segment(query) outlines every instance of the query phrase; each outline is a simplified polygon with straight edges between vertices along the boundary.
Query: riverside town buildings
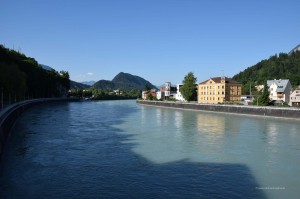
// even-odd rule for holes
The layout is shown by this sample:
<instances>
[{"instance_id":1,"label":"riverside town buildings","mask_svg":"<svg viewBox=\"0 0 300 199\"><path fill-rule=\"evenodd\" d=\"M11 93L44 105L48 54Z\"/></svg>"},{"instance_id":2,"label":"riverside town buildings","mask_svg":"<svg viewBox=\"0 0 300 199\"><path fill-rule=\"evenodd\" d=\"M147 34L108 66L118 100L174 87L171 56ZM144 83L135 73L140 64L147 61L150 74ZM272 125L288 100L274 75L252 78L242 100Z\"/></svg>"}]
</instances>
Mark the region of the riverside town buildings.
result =
<instances>
[{"instance_id":1,"label":"riverside town buildings","mask_svg":"<svg viewBox=\"0 0 300 199\"><path fill-rule=\"evenodd\" d=\"M300 106L300 86L297 87L299 88L296 88L290 96L290 101L289 105L292 106Z\"/></svg>"},{"instance_id":2,"label":"riverside town buildings","mask_svg":"<svg viewBox=\"0 0 300 199\"><path fill-rule=\"evenodd\" d=\"M198 84L198 103L213 104L223 103L230 102L234 102L241 101L242 85L241 83L235 81L230 78L224 77L214 77L203 82Z\"/></svg>"},{"instance_id":3,"label":"riverside town buildings","mask_svg":"<svg viewBox=\"0 0 300 199\"><path fill-rule=\"evenodd\" d=\"M273 79L275 80L267 80L267 85L270 93L269 97L271 102L272 101L276 103L275 104L279 102L284 102L289 104L290 100L290 96L292 89L292 87L290 81L287 79L282 79L284 80L278 79L280 80Z\"/></svg>"}]
</instances>

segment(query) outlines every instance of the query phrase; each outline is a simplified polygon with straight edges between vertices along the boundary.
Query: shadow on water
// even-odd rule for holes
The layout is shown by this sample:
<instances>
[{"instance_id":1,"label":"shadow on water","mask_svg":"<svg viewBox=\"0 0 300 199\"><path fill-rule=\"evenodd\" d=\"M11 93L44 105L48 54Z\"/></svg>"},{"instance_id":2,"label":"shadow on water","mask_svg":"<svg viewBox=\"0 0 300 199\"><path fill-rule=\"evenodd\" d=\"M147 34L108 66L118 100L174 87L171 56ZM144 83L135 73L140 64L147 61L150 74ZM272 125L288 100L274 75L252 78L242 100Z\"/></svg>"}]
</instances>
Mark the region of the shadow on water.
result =
<instances>
[{"instance_id":1,"label":"shadow on water","mask_svg":"<svg viewBox=\"0 0 300 199\"><path fill-rule=\"evenodd\" d=\"M63 143L47 146L52 138L48 135L48 142L41 147L52 148L52 150L39 151L39 154L31 155L38 146L27 146L33 148L21 152L21 154L13 157L5 157L2 163L0 198L128 198L235 198L266 198L248 167L240 164L204 163L192 163L184 160L165 164L155 164L132 152L133 144L124 142L132 137L120 132L114 125L122 123L130 113L137 111L136 107L125 105L115 106L105 102L97 106L99 111L92 112L97 119L97 129L91 128L91 124L87 119L85 127L79 125L64 132ZM60 128L68 127L74 125L73 116L68 116ZM80 108L80 104L71 104L68 111L75 111ZM92 103L81 104L90 110L95 108ZM54 128L57 121L53 120L47 124ZM86 134L77 134L76 128L87 132ZM15 129L22 128L23 123L19 121ZM36 109L22 117L28 117L39 109ZM25 139L30 139L37 134L33 134ZM20 153L17 148L12 148L16 153ZM46 119L38 122L45 124ZM70 133L77 135L69 138ZM61 106L55 107L50 108L62 108ZM82 114L78 110L76 114ZM90 136L88 132L93 132ZM40 157L37 162L37 156Z\"/></svg>"}]
</instances>

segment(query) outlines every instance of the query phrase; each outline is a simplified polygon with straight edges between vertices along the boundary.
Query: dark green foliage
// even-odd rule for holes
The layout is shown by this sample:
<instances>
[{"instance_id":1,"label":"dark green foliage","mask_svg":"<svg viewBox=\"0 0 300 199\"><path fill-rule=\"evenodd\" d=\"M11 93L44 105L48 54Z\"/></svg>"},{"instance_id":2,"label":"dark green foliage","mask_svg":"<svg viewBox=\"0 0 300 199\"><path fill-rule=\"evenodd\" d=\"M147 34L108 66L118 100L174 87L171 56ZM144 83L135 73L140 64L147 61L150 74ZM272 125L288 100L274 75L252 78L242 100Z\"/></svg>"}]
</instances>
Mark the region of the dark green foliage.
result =
<instances>
[{"instance_id":1,"label":"dark green foliage","mask_svg":"<svg viewBox=\"0 0 300 199\"><path fill-rule=\"evenodd\" d=\"M119 89L117 88L116 88L115 84L111 81L107 80L101 80L97 82L93 85L94 88L106 90L104 89Z\"/></svg>"},{"instance_id":2,"label":"dark green foliage","mask_svg":"<svg viewBox=\"0 0 300 199\"><path fill-rule=\"evenodd\" d=\"M151 90L151 87L148 85L147 84L144 88L144 92L145 91Z\"/></svg>"},{"instance_id":3,"label":"dark green foliage","mask_svg":"<svg viewBox=\"0 0 300 199\"><path fill-rule=\"evenodd\" d=\"M189 72L184 78L183 82L183 86L180 89L180 91L185 100L190 101L195 100L197 96L196 90L196 86L195 86L197 79L194 75L193 72Z\"/></svg>"},{"instance_id":4,"label":"dark green foliage","mask_svg":"<svg viewBox=\"0 0 300 199\"><path fill-rule=\"evenodd\" d=\"M14 98L15 101L23 100L29 98L59 97L67 94L68 89L70 88L69 75L67 71L62 71L59 73L54 70L46 70L41 67L35 59L28 57L20 53L13 50L8 49L1 45L0 46L0 89L3 89L4 101L8 102L12 102L11 98Z\"/></svg>"},{"instance_id":5,"label":"dark green foliage","mask_svg":"<svg viewBox=\"0 0 300 199\"><path fill-rule=\"evenodd\" d=\"M155 86L153 85L148 81L138 76L136 76L126 73L121 72L116 76L114 77L112 81L105 80L101 80L97 82L92 86L99 89L118 89L127 90L136 89L141 90L145 88L145 86L147 86L151 88L155 88Z\"/></svg>"},{"instance_id":6,"label":"dark green foliage","mask_svg":"<svg viewBox=\"0 0 300 199\"><path fill-rule=\"evenodd\" d=\"M154 100L155 99L150 91L148 95L148 100Z\"/></svg>"},{"instance_id":7,"label":"dark green foliage","mask_svg":"<svg viewBox=\"0 0 300 199\"><path fill-rule=\"evenodd\" d=\"M74 97L85 98L89 98L93 100L105 100L124 99L136 99L141 97L141 93L140 90L132 89L133 90L123 91L118 92L120 93L115 93L113 90L97 89L93 87L86 89L81 89L77 88L75 89L71 89L71 96Z\"/></svg>"},{"instance_id":8,"label":"dark green foliage","mask_svg":"<svg viewBox=\"0 0 300 199\"><path fill-rule=\"evenodd\" d=\"M264 86L264 90L263 88L262 94L261 96L257 96L255 100L253 102L254 105L258 105L257 104L260 106L267 106L271 103L270 102L269 96L270 94L268 90L267 81L265 81Z\"/></svg>"},{"instance_id":9,"label":"dark green foliage","mask_svg":"<svg viewBox=\"0 0 300 199\"><path fill-rule=\"evenodd\" d=\"M279 79L289 79L293 87L300 85L300 52L299 51L289 54L284 53L280 53L279 55L275 55L266 60L263 60L255 65L250 67L236 75L231 78L243 84L243 94L249 94L249 83L252 82L252 86L257 85L263 85L266 80Z\"/></svg>"},{"instance_id":10,"label":"dark green foliage","mask_svg":"<svg viewBox=\"0 0 300 199\"><path fill-rule=\"evenodd\" d=\"M91 86L77 82L71 80L70 83L71 90L72 89L86 89L91 87Z\"/></svg>"},{"instance_id":11,"label":"dark green foliage","mask_svg":"<svg viewBox=\"0 0 300 199\"><path fill-rule=\"evenodd\" d=\"M260 98L259 102L261 102L258 104L265 105L263 106L269 105L270 100L269 97L270 94L268 90L267 81L265 81L264 86L263 92L261 97Z\"/></svg>"}]
</instances>

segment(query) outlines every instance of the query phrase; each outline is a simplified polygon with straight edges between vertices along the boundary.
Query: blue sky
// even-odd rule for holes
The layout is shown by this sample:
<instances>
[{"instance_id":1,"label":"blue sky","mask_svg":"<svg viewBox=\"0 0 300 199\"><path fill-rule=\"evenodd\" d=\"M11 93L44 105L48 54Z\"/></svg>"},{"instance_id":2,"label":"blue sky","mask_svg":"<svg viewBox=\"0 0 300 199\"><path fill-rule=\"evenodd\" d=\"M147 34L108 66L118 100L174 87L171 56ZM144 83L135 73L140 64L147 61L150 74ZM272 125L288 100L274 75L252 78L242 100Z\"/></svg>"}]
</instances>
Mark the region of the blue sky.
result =
<instances>
[{"instance_id":1,"label":"blue sky","mask_svg":"<svg viewBox=\"0 0 300 199\"><path fill-rule=\"evenodd\" d=\"M205 1L199 0L59 0L0 0L0 43L20 51L28 56L33 57L40 63L50 66L57 70L67 70L74 81L96 80L105 79L110 80L120 72L125 72L140 76L148 80L155 85L160 85L170 80L173 84L180 83L188 72L193 71L199 82L214 76L220 76L224 74L229 77L277 53L287 52L300 43L300 0L294 0L251 0L209 0Z\"/></svg>"}]
</instances>

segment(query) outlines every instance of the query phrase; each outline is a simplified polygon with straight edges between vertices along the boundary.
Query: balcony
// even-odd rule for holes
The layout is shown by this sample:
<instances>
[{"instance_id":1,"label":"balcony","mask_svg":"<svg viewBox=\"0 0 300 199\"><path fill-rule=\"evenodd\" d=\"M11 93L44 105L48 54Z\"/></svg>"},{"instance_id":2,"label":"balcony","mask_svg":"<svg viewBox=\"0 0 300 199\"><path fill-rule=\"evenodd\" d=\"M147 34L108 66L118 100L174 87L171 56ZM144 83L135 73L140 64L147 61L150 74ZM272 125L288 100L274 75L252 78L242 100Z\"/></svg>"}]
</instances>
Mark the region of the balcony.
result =
<instances>
[{"instance_id":1,"label":"balcony","mask_svg":"<svg viewBox=\"0 0 300 199\"><path fill-rule=\"evenodd\" d=\"M284 93L277 93L277 98L283 98L284 97Z\"/></svg>"}]
</instances>

